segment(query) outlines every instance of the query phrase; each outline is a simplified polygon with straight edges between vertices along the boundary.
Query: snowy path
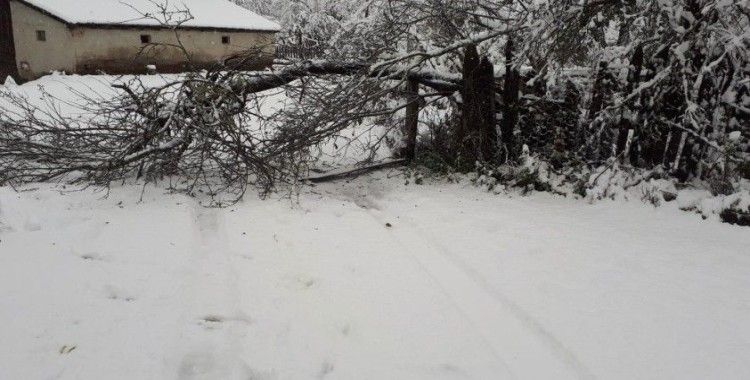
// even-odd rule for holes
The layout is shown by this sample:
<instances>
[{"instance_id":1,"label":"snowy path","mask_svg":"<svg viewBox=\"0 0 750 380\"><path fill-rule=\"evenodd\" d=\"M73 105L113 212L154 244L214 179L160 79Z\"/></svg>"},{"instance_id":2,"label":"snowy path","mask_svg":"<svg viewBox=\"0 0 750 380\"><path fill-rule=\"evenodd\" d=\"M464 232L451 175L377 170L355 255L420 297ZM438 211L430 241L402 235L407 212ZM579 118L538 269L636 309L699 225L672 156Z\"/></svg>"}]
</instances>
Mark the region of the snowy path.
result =
<instances>
[{"instance_id":1,"label":"snowy path","mask_svg":"<svg viewBox=\"0 0 750 380\"><path fill-rule=\"evenodd\" d=\"M589 378L593 377L569 350L532 317L504 295L491 287L486 279L445 247L435 242L439 240L425 232L410 217L404 217L399 224L400 228L393 230L393 235L399 246L398 252L405 253L417 262L422 271L432 279L437 287L485 340L499 362L503 363L507 370L506 376L516 378L539 378L552 375L557 379L570 378ZM385 225L386 221L395 219L394 215L384 216L382 212L372 212L373 216L381 225ZM537 366L541 361L545 366Z\"/></svg>"},{"instance_id":2,"label":"snowy path","mask_svg":"<svg viewBox=\"0 0 750 380\"><path fill-rule=\"evenodd\" d=\"M114 189L107 199L89 192L59 193L46 189L21 194L0 188L0 342L0 379L439 379L744 378L750 370L750 231L705 220L667 207L655 210L637 203L602 203L594 205L543 195L521 198L492 195L457 185L402 186L399 179L375 179L317 186L294 205L288 200L248 201L228 209L203 209L194 200L150 189L139 204L140 188Z\"/></svg>"}]
</instances>

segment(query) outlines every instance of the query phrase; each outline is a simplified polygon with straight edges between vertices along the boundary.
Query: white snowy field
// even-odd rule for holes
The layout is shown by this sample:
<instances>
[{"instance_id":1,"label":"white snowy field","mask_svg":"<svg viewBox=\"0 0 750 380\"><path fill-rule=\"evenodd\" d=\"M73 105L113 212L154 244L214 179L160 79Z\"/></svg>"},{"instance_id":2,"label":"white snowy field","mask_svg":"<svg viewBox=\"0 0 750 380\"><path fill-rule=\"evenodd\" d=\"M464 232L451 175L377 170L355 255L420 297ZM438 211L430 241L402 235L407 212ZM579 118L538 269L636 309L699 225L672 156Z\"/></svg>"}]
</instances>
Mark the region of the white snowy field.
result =
<instances>
[{"instance_id":1,"label":"white snowy field","mask_svg":"<svg viewBox=\"0 0 750 380\"><path fill-rule=\"evenodd\" d=\"M38 183L19 190L0 189L0 379L352 379L741 379L750 377L750 229L720 223L714 215L706 220L676 208L697 202L698 195L680 191L677 201L655 208L637 200L588 202L543 194L527 196L495 195L467 183L408 185L397 170L305 189L293 201L277 194L263 201L251 196L231 208L204 208L197 199L169 193L156 186L135 186L114 187L109 194L93 189L78 191ZM110 95L112 77L54 76L7 89L41 105L52 104L69 114L80 112L70 100L75 92ZM47 103L42 88L59 100Z\"/></svg>"},{"instance_id":2,"label":"white snowy field","mask_svg":"<svg viewBox=\"0 0 750 380\"><path fill-rule=\"evenodd\" d=\"M250 199L226 209L203 208L193 199L148 186L140 203L141 187L114 187L108 197L92 190L69 192L45 184L25 193L0 188L0 379L562 379L566 378L643 379L742 379L750 374L750 230L692 216L669 206L654 208L638 202L601 202L594 204L541 194L524 197L497 196L465 184L404 185L404 180L391 172L343 183L328 184L308 189L294 202L279 196L266 200Z\"/></svg>"}]
</instances>

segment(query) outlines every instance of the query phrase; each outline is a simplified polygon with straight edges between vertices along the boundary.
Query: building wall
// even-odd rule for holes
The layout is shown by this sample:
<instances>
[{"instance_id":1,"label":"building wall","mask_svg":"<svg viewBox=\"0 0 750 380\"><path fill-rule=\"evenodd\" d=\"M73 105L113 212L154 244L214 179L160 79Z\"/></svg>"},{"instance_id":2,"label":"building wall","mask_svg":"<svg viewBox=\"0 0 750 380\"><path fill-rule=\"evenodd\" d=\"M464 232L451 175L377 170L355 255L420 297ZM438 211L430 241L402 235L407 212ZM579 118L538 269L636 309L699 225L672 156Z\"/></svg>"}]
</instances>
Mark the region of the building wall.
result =
<instances>
[{"instance_id":1,"label":"building wall","mask_svg":"<svg viewBox=\"0 0 750 380\"><path fill-rule=\"evenodd\" d=\"M152 28L70 26L23 4L11 0L16 52L19 74L24 79L29 80L37 78L55 70L70 73L89 74L101 71L112 74L145 73L148 65L155 65L159 73L178 72L192 68L199 69L211 67L227 58L243 52L250 52L253 57L238 68L245 69L261 69L271 64L275 51L275 34L267 32L229 32L218 30L203 30L187 29L175 31ZM178 44L177 36L189 54L189 60L181 49L158 44ZM44 30L47 41L37 41L37 30ZM151 44L141 43L141 35L150 35ZM221 43L224 36L229 37L229 44Z\"/></svg>"},{"instance_id":2,"label":"building wall","mask_svg":"<svg viewBox=\"0 0 750 380\"><path fill-rule=\"evenodd\" d=\"M72 32L77 58L77 73L90 73L100 70L109 73L144 73L148 65L155 65L158 72L178 72L191 68L205 68L213 66L227 58L243 52L250 52L253 57L242 69L258 69L268 66L273 58L275 37L273 33L239 32L229 32L209 30L193 30L189 29L176 31L155 29L81 28L75 27ZM151 44L141 43L141 35L150 35ZM178 37L185 49L165 45L178 45ZM229 43L223 45L221 37L229 37ZM185 50L190 57L186 58Z\"/></svg>"},{"instance_id":3,"label":"building wall","mask_svg":"<svg viewBox=\"0 0 750 380\"><path fill-rule=\"evenodd\" d=\"M11 1L10 4L12 13L14 42L19 76L27 80L33 79L52 71L64 71L70 73L74 72L76 67L75 58L75 52L72 46L72 35L66 24L15 1ZM37 41L37 30L45 30L46 41Z\"/></svg>"}]
</instances>

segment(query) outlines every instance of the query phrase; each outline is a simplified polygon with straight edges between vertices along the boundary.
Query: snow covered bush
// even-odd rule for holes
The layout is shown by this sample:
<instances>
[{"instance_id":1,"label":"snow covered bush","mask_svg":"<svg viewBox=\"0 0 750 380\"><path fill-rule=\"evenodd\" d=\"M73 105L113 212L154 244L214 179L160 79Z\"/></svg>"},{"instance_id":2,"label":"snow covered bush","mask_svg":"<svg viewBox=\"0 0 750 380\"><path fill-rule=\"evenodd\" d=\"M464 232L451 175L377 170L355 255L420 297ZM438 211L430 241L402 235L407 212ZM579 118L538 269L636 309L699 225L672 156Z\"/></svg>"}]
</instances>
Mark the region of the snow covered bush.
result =
<instances>
[{"instance_id":1,"label":"snow covered bush","mask_svg":"<svg viewBox=\"0 0 750 380\"><path fill-rule=\"evenodd\" d=\"M741 209L736 206L732 206L728 208L725 208L720 214L722 221L726 223L739 225L742 226L750 226L750 208Z\"/></svg>"}]
</instances>

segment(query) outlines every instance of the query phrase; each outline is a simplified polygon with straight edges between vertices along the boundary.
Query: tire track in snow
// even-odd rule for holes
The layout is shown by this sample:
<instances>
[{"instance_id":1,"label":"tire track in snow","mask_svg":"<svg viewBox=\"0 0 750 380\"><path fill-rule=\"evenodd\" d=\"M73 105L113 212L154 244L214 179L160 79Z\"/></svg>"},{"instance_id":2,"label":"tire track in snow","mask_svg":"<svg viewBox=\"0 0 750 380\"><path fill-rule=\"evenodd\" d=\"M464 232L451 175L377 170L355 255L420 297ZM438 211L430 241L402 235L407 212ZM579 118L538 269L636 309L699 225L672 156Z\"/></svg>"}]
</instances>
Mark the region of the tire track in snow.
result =
<instances>
[{"instance_id":1,"label":"tire track in snow","mask_svg":"<svg viewBox=\"0 0 750 380\"><path fill-rule=\"evenodd\" d=\"M380 207L369 207L357 204L382 226L389 220L398 220L402 222L390 229L391 233L396 241L438 285L459 311L464 315L491 346L497 357L505 362L511 374L523 378L550 378L561 379L566 378L593 379L597 378L577 358L567 347L532 316L517 304L495 288L473 268L436 241L435 237L420 228L414 221L407 217L396 218L383 212ZM420 236L420 242L414 241L413 236ZM405 225L409 231L403 231Z\"/></svg>"},{"instance_id":2,"label":"tire track in snow","mask_svg":"<svg viewBox=\"0 0 750 380\"><path fill-rule=\"evenodd\" d=\"M186 279L185 289L182 295L185 299L186 309L184 321L193 332L187 337L188 345L180 348L182 355L177 364L177 378L182 380L215 378L228 379L241 379L250 378L250 369L244 361L236 355L242 351L242 337L246 336L247 325L252 321L239 310L239 297L238 274L233 266L224 223L224 214L222 209L205 208L196 202L192 202L191 215L194 221L192 234L194 240L188 265L190 272Z\"/></svg>"}]
</instances>

